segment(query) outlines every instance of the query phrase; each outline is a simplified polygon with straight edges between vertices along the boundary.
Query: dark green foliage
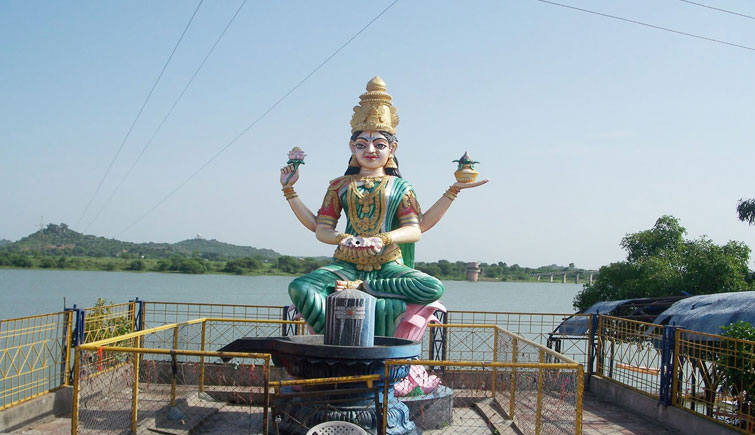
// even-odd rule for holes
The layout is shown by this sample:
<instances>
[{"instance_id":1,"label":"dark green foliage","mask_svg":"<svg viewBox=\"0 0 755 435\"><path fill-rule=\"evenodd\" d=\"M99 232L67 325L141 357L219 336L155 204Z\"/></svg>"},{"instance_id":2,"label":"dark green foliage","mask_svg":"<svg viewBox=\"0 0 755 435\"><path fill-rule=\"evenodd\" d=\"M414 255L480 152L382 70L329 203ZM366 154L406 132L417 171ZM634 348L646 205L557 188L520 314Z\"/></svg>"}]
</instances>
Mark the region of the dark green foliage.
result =
<instances>
[{"instance_id":1,"label":"dark green foliage","mask_svg":"<svg viewBox=\"0 0 755 435\"><path fill-rule=\"evenodd\" d=\"M652 229L626 235L620 243L627 252L627 260L601 267L598 277L592 285L586 284L581 292L575 297L574 307L581 310L601 301L648 297L679 295L686 293L694 295L749 290L753 288L747 267L750 249L742 243L731 241L724 245L717 245L707 238L688 240L684 239L686 231L673 216L661 216Z\"/></svg>"},{"instance_id":2,"label":"dark green foliage","mask_svg":"<svg viewBox=\"0 0 755 435\"><path fill-rule=\"evenodd\" d=\"M223 270L225 272L232 273L240 275L250 272L254 272L259 270L263 267L263 262L258 258L243 257L245 258L236 259L227 261Z\"/></svg>"},{"instance_id":3,"label":"dark green foliage","mask_svg":"<svg viewBox=\"0 0 755 435\"><path fill-rule=\"evenodd\" d=\"M755 359L755 327L746 321L740 321L721 328L725 331L721 335L739 340L726 340L726 348L721 350L718 357L716 367L725 387L736 399L740 415L749 415L753 405L752 393L755 392L755 368L752 363ZM747 419L741 419L740 427L747 428Z\"/></svg>"},{"instance_id":4,"label":"dark green foliage","mask_svg":"<svg viewBox=\"0 0 755 435\"><path fill-rule=\"evenodd\" d=\"M578 272L582 278L586 275L584 270L580 269L554 265L544 266L537 268L522 267L517 264L510 266L505 262L500 262L491 264L485 263L480 263L481 274L479 279L501 281L533 281L537 279L534 274L547 274L551 273L558 275L560 283L562 272L567 271L568 280L573 281ZM415 267L419 270L440 279L447 280L466 280L467 262L458 261L453 263L446 260L440 260L437 262L419 262L415 263Z\"/></svg>"},{"instance_id":5,"label":"dark green foliage","mask_svg":"<svg viewBox=\"0 0 755 435\"><path fill-rule=\"evenodd\" d=\"M740 221L745 222L751 225L755 225L755 199L750 199L744 200L740 199L737 208L738 217Z\"/></svg>"},{"instance_id":6,"label":"dark green foliage","mask_svg":"<svg viewBox=\"0 0 755 435\"><path fill-rule=\"evenodd\" d=\"M182 241L171 245L173 251L187 255L191 255L196 252L198 256L206 259L254 257L258 257L272 259L276 258L280 255L271 249L261 249L245 246L239 246L221 242L216 240L209 240L196 238Z\"/></svg>"},{"instance_id":7,"label":"dark green foliage","mask_svg":"<svg viewBox=\"0 0 755 435\"><path fill-rule=\"evenodd\" d=\"M140 259L136 259L136 260L131 261L130 266L129 264L128 270L137 271L141 271L145 270L146 266L144 261Z\"/></svg>"},{"instance_id":8,"label":"dark green foliage","mask_svg":"<svg viewBox=\"0 0 755 435\"><path fill-rule=\"evenodd\" d=\"M27 256L15 254L10 257L10 266L26 268L32 267L33 263L31 259Z\"/></svg>"},{"instance_id":9,"label":"dark green foliage","mask_svg":"<svg viewBox=\"0 0 755 435\"><path fill-rule=\"evenodd\" d=\"M184 259L180 260L177 264L177 269L179 272L193 274L201 274L206 272L207 268L205 264L201 259L192 258L190 259Z\"/></svg>"},{"instance_id":10,"label":"dark green foliage","mask_svg":"<svg viewBox=\"0 0 755 435\"><path fill-rule=\"evenodd\" d=\"M300 262L296 258L289 256L282 256L277 259L277 268L281 271L286 273L295 274L299 272L300 266Z\"/></svg>"},{"instance_id":11,"label":"dark green foliage","mask_svg":"<svg viewBox=\"0 0 755 435\"><path fill-rule=\"evenodd\" d=\"M99 297L94 307L86 312L87 320L84 333L86 341L98 340L102 340L127 334L132 332L132 328L131 321L127 315L119 316L113 316L112 309L113 302L109 302ZM128 343L117 343L116 346L128 345Z\"/></svg>"},{"instance_id":12,"label":"dark green foliage","mask_svg":"<svg viewBox=\"0 0 755 435\"><path fill-rule=\"evenodd\" d=\"M418 262L414 264L416 268L421 271L437 278L441 277L441 270L437 263L426 263Z\"/></svg>"},{"instance_id":13,"label":"dark green foliage","mask_svg":"<svg viewBox=\"0 0 755 435\"><path fill-rule=\"evenodd\" d=\"M720 327L725 331L720 335L740 340L735 340L727 341L727 349L722 351L717 366L723 375L725 385L733 390L732 393L736 395L743 391L755 392L755 367L753 367L753 361L755 361L755 327L748 322L743 321L739 321L729 325Z\"/></svg>"}]
</instances>

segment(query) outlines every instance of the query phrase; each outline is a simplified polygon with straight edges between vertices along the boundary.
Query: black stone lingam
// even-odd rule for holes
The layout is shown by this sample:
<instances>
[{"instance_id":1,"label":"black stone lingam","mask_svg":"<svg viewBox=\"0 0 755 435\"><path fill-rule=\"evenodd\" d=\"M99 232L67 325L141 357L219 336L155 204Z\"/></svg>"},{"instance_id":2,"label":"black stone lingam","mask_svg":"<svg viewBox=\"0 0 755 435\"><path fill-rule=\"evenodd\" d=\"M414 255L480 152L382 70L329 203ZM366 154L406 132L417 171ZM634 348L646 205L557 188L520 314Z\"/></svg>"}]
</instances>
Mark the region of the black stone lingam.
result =
<instances>
[{"instance_id":1,"label":"black stone lingam","mask_svg":"<svg viewBox=\"0 0 755 435\"><path fill-rule=\"evenodd\" d=\"M403 403L393 398L393 384L408 375L410 367L406 365L392 365L388 378L384 380L386 360L416 359L421 351L421 344L408 340L390 337L374 336L374 317L375 297L357 290L344 290L330 295L327 299L325 335L315 335L272 337L247 337L236 340L223 347L219 351L270 353L274 366L283 367L293 377L306 379L366 375L381 375L381 380L373 385L379 389L379 401L383 400L383 382L389 383L389 401L387 433L393 435L402 435L416 433L417 429L409 417L409 410ZM306 429L324 421L341 420L355 423L375 433L383 422L374 407L375 393L365 389L366 385L349 384L355 392L344 391L343 384L338 387L338 393L332 393L333 402L326 407L312 405L302 396L285 402L276 414L281 416L278 426L280 430L293 434L305 434ZM332 386L307 387L306 391L316 391L320 401L328 399L328 391L334 391Z\"/></svg>"}]
</instances>

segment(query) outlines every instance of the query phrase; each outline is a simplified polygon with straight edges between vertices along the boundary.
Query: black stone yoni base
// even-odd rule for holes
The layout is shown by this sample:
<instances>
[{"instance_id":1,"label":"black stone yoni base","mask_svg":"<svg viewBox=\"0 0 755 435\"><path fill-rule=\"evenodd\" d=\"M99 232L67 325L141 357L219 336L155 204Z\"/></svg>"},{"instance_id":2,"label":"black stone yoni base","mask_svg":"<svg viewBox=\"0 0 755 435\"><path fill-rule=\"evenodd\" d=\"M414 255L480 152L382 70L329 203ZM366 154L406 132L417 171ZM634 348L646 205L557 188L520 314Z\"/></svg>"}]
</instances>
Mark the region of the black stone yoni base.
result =
<instances>
[{"instance_id":1,"label":"black stone yoni base","mask_svg":"<svg viewBox=\"0 0 755 435\"><path fill-rule=\"evenodd\" d=\"M410 365L392 365L387 379L385 379L385 360L409 360L418 358L422 344L403 339L375 336L373 346L347 346L325 345L322 334L309 336L265 337L248 337L236 340L223 347L220 351L237 352L270 353L274 364L279 367L284 367L292 377L308 379L368 375L378 375L382 378L372 386L379 391L379 402L382 403L383 382L388 382L390 398L388 413L387 433L391 435L403 435L419 433L409 416L408 407L393 397L393 384L409 374ZM332 394L332 400L328 400L331 386L309 387L305 391L283 390L281 403L275 406L273 419L278 425L278 430L293 434L306 433L305 428L327 421L337 420L353 422L375 434L382 423L381 416L376 412L374 391L365 389L366 384L347 384L353 388L353 393L342 383ZM285 398L286 392L295 394L290 398ZM313 392L311 396L305 392Z\"/></svg>"}]
</instances>

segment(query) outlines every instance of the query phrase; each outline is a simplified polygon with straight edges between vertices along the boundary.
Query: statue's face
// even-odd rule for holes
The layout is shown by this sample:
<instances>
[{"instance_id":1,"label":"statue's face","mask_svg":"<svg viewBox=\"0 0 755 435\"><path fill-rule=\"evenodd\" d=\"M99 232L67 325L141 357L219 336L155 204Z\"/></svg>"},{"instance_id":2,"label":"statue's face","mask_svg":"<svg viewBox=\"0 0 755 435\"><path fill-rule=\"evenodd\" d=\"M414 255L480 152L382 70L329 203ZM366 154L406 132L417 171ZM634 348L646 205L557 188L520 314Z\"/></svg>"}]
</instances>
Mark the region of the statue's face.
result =
<instances>
[{"instance_id":1,"label":"statue's face","mask_svg":"<svg viewBox=\"0 0 755 435\"><path fill-rule=\"evenodd\" d=\"M360 167L367 169L374 169L383 168L396 149L396 143L390 144L386 138L379 132L375 131L364 131L358 136L356 140L350 142L350 147Z\"/></svg>"}]
</instances>

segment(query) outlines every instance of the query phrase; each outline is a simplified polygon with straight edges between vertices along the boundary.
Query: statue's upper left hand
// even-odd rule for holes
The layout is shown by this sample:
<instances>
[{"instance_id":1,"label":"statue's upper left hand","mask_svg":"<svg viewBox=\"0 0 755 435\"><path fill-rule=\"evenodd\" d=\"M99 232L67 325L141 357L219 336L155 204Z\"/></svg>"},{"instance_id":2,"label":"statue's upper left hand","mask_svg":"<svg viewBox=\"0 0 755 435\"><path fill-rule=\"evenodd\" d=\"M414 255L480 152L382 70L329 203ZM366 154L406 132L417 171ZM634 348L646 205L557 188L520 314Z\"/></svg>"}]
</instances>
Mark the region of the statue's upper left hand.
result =
<instances>
[{"instance_id":1,"label":"statue's upper left hand","mask_svg":"<svg viewBox=\"0 0 755 435\"><path fill-rule=\"evenodd\" d=\"M293 186L299 178L299 169L295 168L293 164L288 165L283 167L280 171L281 175L280 176L280 182L283 187ZM291 176L292 172L294 174Z\"/></svg>"}]
</instances>

